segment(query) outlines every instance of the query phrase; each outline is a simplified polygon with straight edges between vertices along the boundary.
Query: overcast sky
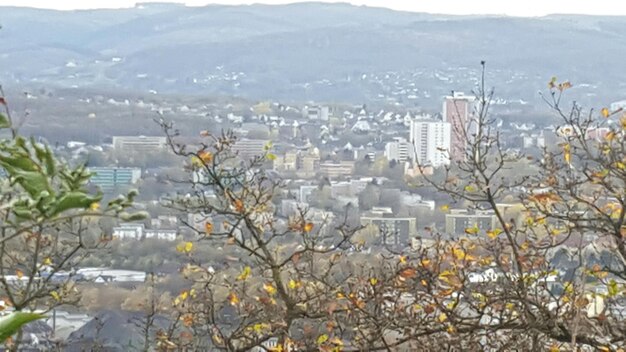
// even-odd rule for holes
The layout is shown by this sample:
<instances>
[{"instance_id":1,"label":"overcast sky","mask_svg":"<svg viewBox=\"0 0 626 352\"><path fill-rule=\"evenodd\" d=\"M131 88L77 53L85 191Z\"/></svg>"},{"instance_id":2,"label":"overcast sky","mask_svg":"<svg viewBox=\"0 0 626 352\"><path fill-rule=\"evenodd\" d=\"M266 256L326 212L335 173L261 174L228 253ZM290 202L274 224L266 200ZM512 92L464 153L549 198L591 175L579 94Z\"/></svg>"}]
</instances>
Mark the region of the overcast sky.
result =
<instances>
[{"instance_id":1,"label":"overcast sky","mask_svg":"<svg viewBox=\"0 0 626 352\"><path fill-rule=\"evenodd\" d=\"M568 13L602 15L626 15L626 1L619 0L487 0L349 0L352 4L394 8L398 10L454 14L504 14L514 16L540 16L553 13ZM60 9L64 10L94 8L109 8L132 7L138 1L132 0L0 0L0 6L24 6ZM250 1L224 0L205 1L199 0L178 1L174 0L169 2L183 2L191 6L202 6L210 3L231 4L245 4L256 3L279 4L301 1L267 0Z\"/></svg>"}]
</instances>

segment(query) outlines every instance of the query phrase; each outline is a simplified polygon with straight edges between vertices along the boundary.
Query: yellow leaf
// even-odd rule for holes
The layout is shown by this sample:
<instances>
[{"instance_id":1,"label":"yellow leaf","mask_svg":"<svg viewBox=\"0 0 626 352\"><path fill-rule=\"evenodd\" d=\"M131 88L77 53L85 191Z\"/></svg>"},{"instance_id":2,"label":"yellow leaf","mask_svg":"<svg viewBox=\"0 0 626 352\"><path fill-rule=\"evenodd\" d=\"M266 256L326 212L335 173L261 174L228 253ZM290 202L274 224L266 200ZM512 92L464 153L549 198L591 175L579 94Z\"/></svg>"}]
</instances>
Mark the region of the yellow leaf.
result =
<instances>
[{"instance_id":1,"label":"yellow leaf","mask_svg":"<svg viewBox=\"0 0 626 352\"><path fill-rule=\"evenodd\" d=\"M231 292L227 297L228 300L230 304L234 306L238 304L240 301L237 295L233 292Z\"/></svg>"},{"instance_id":2,"label":"yellow leaf","mask_svg":"<svg viewBox=\"0 0 626 352\"><path fill-rule=\"evenodd\" d=\"M99 210L100 208L100 204L97 202L92 202L90 206L90 210L95 211Z\"/></svg>"},{"instance_id":3,"label":"yellow leaf","mask_svg":"<svg viewBox=\"0 0 626 352\"><path fill-rule=\"evenodd\" d=\"M240 274L236 279L236 280L240 281L244 281L248 278L251 273L251 268L248 266L246 266Z\"/></svg>"},{"instance_id":4,"label":"yellow leaf","mask_svg":"<svg viewBox=\"0 0 626 352\"><path fill-rule=\"evenodd\" d=\"M267 350L270 352L284 352L283 346L280 344L274 347L271 347Z\"/></svg>"},{"instance_id":5,"label":"yellow leaf","mask_svg":"<svg viewBox=\"0 0 626 352\"><path fill-rule=\"evenodd\" d=\"M56 301L60 301L61 300L60 296L57 291L54 291L50 292L50 294Z\"/></svg>"},{"instance_id":6,"label":"yellow leaf","mask_svg":"<svg viewBox=\"0 0 626 352\"><path fill-rule=\"evenodd\" d=\"M475 235L479 233L480 229L475 225L474 227L470 228L466 228L464 231L466 234Z\"/></svg>"},{"instance_id":7,"label":"yellow leaf","mask_svg":"<svg viewBox=\"0 0 626 352\"><path fill-rule=\"evenodd\" d=\"M301 285L300 283L292 279L288 282L288 287L293 290L294 290L300 287Z\"/></svg>"},{"instance_id":8,"label":"yellow leaf","mask_svg":"<svg viewBox=\"0 0 626 352\"><path fill-rule=\"evenodd\" d=\"M17 269L16 270L16 275L18 279L21 279L24 275L24 274L21 270Z\"/></svg>"},{"instance_id":9,"label":"yellow leaf","mask_svg":"<svg viewBox=\"0 0 626 352\"><path fill-rule=\"evenodd\" d=\"M626 130L626 116L625 116L621 118L620 119L620 124L622 129L625 130Z\"/></svg>"},{"instance_id":10,"label":"yellow leaf","mask_svg":"<svg viewBox=\"0 0 626 352\"><path fill-rule=\"evenodd\" d=\"M342 340L337 337L334 337L334 338L330 340L330 344L331 343L338 346L343 346L344 344Z\"/></svg>"},{"instance_id":11,"label":"yellow leaf","mask_svg":"<svg viewBox=\"0 0 626 352\"><path fill-rule=\"evenodd\" d=\"M312 231L314 227L314 224L309 222L304 225L303 230L304 232L308 233Z\"/></svg>"},{"instance_id":12,"label":"yellow leaf","mask_svg":"<svg viewBox=\"0 0 626 352\"><path fill-rule=\"evenodd\" d=\"M266 157L269 161L273 161L277 159L277 156L275 154L269 153L266 156Z\"/></svg>"},{"instance_id":13,"label":"yellow leaf","mask_svg":"<svg viewBox=\"0 0 626 352\"><path fill-rule=\"evenodd\" d=\"M556 344L552 344L549 350L549 352L560 352L560 349L558 345Z\"/></svg>"},{"instance_id":14,"label":"yellow leaf","mask_svg":"<svg viewBox=\"0 0 626 352\"><path fill-rule=\"evenodd\" d=\"M43 262L44 265L52 265L52 261L50 257L46 257Z\"/></svg>"},{"instance_id":15,"label":"yellow leaf","mask_svg":"<svg viewBox=\"0 0 626 352\"><path fill-rule=\"evenodd\" d=\"M570 164L571 160L571 148L570 144L566 144L563 146L564 152L564 159L566 163Z\"/></svg>"},{"instance_id":16,"label":"yellow leaf","mask_svg":"<svg viewBox=\"0 0 626 352\"><path fill-rule=\"evenodd\" d=\"M203 162L202 161L199 157L195 156L193 156L192 155L191 160L192 165L199 168L204 166Z\"/></svg>"},{"instance_id":17,"label":"yellow leaf","mask_svg":"<svg viewBox=\"0 0 626 352\"><path fill-rule=\"evenodd\" d=\"M324 344L325 342L329 340L329 336L326 334L321 334L317 339L317 344L320 345Z\"/></svg>"},{"instance_id":18,"label":"yellow leaf","mask_svg":"<svg viewBox=\"0 0 626 352\"><path fill-rule=\"evenodd\" d=\"M264 283L263 287L264 289L270 296L276 294L276 288L270 283Z\"/></svg>"},{"instance_id":19,"label":"yellow leaf","mask_svg":"<svg viewBox=\"0 0 626 352\"><path fill-rule=\"evenodd\" d=\"M401 264L405 264L407 261L407 257L405 256L401 256L399 257L399 261Z\"/></svg>"},{"instance_id":20,"label":"yellow leaf","mask_svg":"<svg viewBox=\"0 0 626 352\"><path fill-rule=\"evenodd\" d=\"M606 134L605 139L610 142L610 141L614 140L614 139L616 135L617 134L613 131L611 131Z\"/></svg>"},{"instance_id":21,"label":"yellow leaf","mask_svg":"<svg viewBox=\"0 0 626 352\"><path fill-rule=\"evenodd\" d=\"M190 253L193 248L193 243L189 242L184 242L177 245L176 250L181 253Z\"/></svg>"},{"instance_id":22,"label":"yellow leaf","mask_svg":"<svg viewBox=\"0 0 626 352\"><path fill-rule=\"evenodd\" d=\"M475 192L476 190L476 188L474 186L468 185L464 187L464 190L467 192Z\"/></svg>"},{"instance_id":23,"label":"yellow leaf","mask_svg":"<svg viewBox=\"0 0 626 352\"><path fill-rule=\"evenodd\" d=\"M458 248L454 248L452 249L452 253L456 258L457 260L461 260L465 259L466 255L465 251L462 249Z\"/></svg>"},{"instance_id":24,"label":"yellow leaf","mask_svg":"<svg viewBox=\"0 0 626 352\"><path fill-rule=\"evenodd\" d=\"M185 300L188 298L189 292L187 291L182 291L179 296L180 300L184 301Z\"/></svg>"},{"instance_id":25,"label":"yellow leaf","mask_svg":"<svg viewBox=\"0 0 626 352\"><path fill-rule=\"evenodd\" d=\"M438 317L438 321L441 323L445 322L447 319L447 315L445 313L441 313Z\"/></svg>"},{"instance_id":26,"label":"yellow leaf","mask_svg":"<svg viewBox=\"0 0 626 352\"><path fill-rule=\"evenodd\" d=\"M268 328L269 328L269 324L262 323L258 323L253 326L253 330L257 333L261 333L264 330Z\"/></svg>"},{"instance_id":27,"label":"yellow leaf","mask_svg":"<svg viewBox=\"0 0 626 352\"><path fill-rule=\"evenodd\" d=\"M601 110L601 114L604 118L608 118L610 116L610 112L608 108L602 108Z\"/></svg>"},{"instance_id":28,"label":"yellow leaf","mask_svg":"<svg viewBox=\"0 0 626 352\"><path fill-rule=\"evenodd\" d=\"M378 283L378 279L376 278L370 278L370 280L369 281L372 286L374 286Z\"/></svg>"},{"instance_id":29,"label":"yellow leaf","mask_svg":"<svg viewBox=\"0 0 626 352\"><path fill-rule=\"evenodd\" d=\"M449 205L442 205L440 208L441 211L444 212L448 212L450 208Z\"/></svg>"},{"instance_id":30,"label":"yellow leaf","mask_svg":"<svg viewBox=\"0 0 626 352\"><path fill-rule=\"evenodd\" d=\"M494 239L498 237L502 232L502 230L498 228L495 228L497 229L487 231L487 236L492 239Z\"/></svg>"}]
</instances>

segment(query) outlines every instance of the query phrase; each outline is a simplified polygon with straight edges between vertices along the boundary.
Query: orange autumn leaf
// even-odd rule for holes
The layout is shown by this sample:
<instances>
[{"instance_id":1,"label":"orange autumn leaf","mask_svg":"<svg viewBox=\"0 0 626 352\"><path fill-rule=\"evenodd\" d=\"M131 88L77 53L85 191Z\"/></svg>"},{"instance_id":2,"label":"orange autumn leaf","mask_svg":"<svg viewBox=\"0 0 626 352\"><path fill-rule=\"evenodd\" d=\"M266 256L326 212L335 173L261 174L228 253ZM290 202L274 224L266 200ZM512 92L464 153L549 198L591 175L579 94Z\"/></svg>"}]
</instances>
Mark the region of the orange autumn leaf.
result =
<instances>
[{"instance_id":1,"label":"orange autumn leaf","mask_svg":"<svg viewBox=\"0 0 626 352\"><path fill-rule=\"evenodd\" d=\"M309 222L304 225L303 230L304 232L308 233L312 231L314 227L314 224Z\"/></svg>"},{"instance_id":2,"label":"orange autumn leaf","mask_svg":"<svg viewBox=\"0 0 626 352\"><path fill-rule=\"evenodd\" d=\"M180 318L182 321L184 326L189 327L191 327L193 324L194 320L193 315L188 313L189 314L185 314Z\"/></svg>"},{"instance_id":3,"label":"orange autumn leaf","mask_svg":"<svg viewBox=\"0 0 626 352\"><path fill-rule=\"evenodd\" d=\"M17 269L16 270L16 275L18 279L21 279L24 275L24 274L21 270Z\"/></svg>"},{"instance_id":4,"label":"orange autumn leaf","mask_svg":"<svg viewBox=\"0 0 626 352\"><path fill-rule=\"evenodd\" d=\"M406 279L410 278L414 278L417 276L417 272L415 268L410 267L402 269L399 273L399 276Z\"/></svg>"},{"instance_id":5,"label":"orange autumn leaf","mask_svg":"<svg viewBox=\"0 0 626 352\"><path fill-rule=\"evenodd\" d=\"M209 235L212 233L213 229L213 224L210 222L206 222L205 225L204 229L206 234Z\"/></svg>"},{"instance_id":6,"label":"orange autumn leaf","mask_svg":"<svg viewBox=\"0 0 626 352\"><path fill-rule=\"evenodd\" d=\"M244 211L244 206L243 201L239 200L241 199L236 199L234 202L234 206L236 211L240 213L243 213Z\"/></svg>"},{"instance_id":7,"label":"orange autumn leaf","mask_svg":"<svg viewBox=\"0 0 626 352\"><path fill-rule=\"evenodd\" d=\"M227 297L227 299L231 305L235 306L235 305L239 304L240 301L237 295L233 292L231 292Z\"/></svg>"},{"instance_id":8,"label":"orange autumn leaf","mask_svg":"<svg viewBox=\"0 0 626 352\"><path fill-rule=\"evenodd\" d=\"M213 159L213 155L211 152L205 151L199 151L198 154L199 159L206 165L207 164L211 163Z\"/></svg>"}]
</instances>

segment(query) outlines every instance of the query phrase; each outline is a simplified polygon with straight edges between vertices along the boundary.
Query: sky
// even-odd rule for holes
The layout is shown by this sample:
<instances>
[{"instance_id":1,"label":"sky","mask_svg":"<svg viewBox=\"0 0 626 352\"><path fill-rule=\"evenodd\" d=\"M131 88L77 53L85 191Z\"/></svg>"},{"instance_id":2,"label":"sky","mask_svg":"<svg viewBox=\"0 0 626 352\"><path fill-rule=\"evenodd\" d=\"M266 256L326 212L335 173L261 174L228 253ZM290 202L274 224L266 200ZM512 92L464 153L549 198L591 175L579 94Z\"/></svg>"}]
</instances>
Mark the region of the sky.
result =
<instances>
[{"instance_id":1,"label":"sky","mask_svg":"<svg viewBox=\"0 0 626 352\"><path fill-rule=\"evenodd\" d=\"M626 1L618 0L483 0L345 0L356 5L363 5L379 7L386 7L398 10L434 13L453 14L488 14L518 16L541 16L556 13L599 15L626 15ZM42 8L52 8L62 10L104 8L112 8L133 7L136 2L145 2L134 0L0 0L0 6L24 6ZM281 4L302 1L294 0L263 0L251 1L229 0L215 0L211 1L201 0L165 0L169 2L185 3L190 6L203 6L211 3L228 4L247 4L254 3ZM322 0L326 2L335 2L333 1Z\"/></svg>"}]
</instances>

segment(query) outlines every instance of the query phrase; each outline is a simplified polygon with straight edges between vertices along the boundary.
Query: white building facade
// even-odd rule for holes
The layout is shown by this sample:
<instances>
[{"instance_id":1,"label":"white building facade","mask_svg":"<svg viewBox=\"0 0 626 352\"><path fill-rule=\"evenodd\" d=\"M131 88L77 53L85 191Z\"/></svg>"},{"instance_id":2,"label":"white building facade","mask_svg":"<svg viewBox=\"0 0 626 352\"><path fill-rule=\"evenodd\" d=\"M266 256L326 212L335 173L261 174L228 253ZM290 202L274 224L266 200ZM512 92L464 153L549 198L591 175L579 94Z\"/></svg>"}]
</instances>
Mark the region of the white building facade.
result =
<instances>
[{"instance_id":1,"label":"white building facade","mask_svg":"<svg viewBox=\"0 0 626 352\"><path fill-rule=\"evenodd\" d=\"M404 138L396 137L393 141L386 144L385 149L385 157L390 161L394 160L397 162L405 162L414 159L414 149L412 144Z\"/></svg>"},{"instance_id":2,"label":"white building facade","mask_svg":"<svg viewBox=\"0 0 626 352\"><path fill-rule=\"evenodd\" d=\"M434 167L438 167L450 164L451 130L451 123L436 120L429 118L419 118L412 121L410 127L410 141L414 149L414 156L413 160L423 166L429 165Z\"/></svg>"}]
</instances>

